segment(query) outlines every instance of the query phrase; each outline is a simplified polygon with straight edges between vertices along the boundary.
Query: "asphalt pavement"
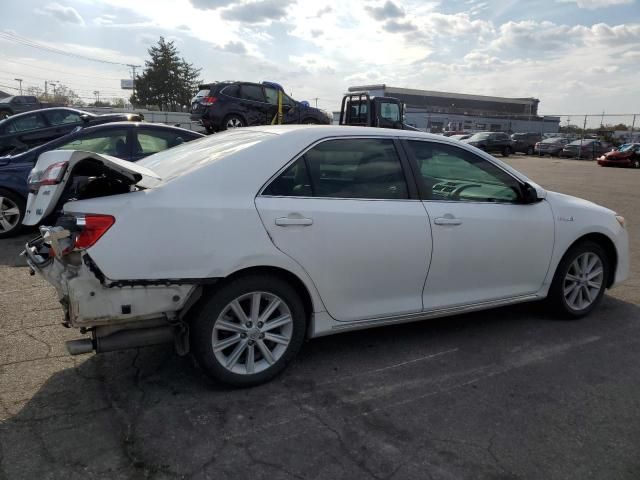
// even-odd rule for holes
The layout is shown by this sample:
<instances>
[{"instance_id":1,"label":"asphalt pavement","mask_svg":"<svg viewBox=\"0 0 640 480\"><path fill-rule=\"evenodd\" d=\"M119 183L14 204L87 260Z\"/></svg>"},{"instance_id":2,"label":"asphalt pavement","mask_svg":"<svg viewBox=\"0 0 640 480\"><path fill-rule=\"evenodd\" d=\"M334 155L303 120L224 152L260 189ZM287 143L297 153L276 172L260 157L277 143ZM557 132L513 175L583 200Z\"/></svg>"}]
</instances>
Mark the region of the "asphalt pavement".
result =
<instances>
[{"instance_id":1,"label":"asphalt pavement","mask_svg":"<svg viewBox=\"0 0 640 480\"><path fill-rule=\"evenodd\" d=\"M0 242L0 480L11 479L395 479L640 479L640 274L640 189L640 171L598 168L593 162L514 156L507 161L547 188L586 198L614 209L627 218L632 250L632 276L625 284L609 292L596 312L581 321L560 321L549 316L541 304L528 304L442 319L331 336L309 341L295 362L275 381L253 389L233 390L211 382L188 358L177 357L168 347L154 347L99 355L67 356L63 343L79 334L62 326L63 315L52 288L44 280L30 275L17 255L29 235Z\"/></svg>"}]
</instances>

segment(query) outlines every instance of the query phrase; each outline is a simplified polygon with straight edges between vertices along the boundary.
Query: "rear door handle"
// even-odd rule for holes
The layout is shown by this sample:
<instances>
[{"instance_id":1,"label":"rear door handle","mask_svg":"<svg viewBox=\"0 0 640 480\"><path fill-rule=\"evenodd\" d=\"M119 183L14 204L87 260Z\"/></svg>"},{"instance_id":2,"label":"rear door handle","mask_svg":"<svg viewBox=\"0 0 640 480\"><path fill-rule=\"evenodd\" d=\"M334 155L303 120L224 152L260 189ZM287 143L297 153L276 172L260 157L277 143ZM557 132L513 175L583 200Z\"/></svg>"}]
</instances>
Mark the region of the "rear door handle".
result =
<instances>
[{"instance_id":1,"label":"rear door handle","mask_svg":"<svg viewBox=\"0 0 640 480\"><path fill-rule=\"evenodd\" d=\"M461 219L454 217L448 214L443 217L439 217L434 219L434 223L437 225L448 225L452 226L461 225L462 223Z\"/></svg>"},{"instance_id":2,"label":"rear door handle","mask_svg":"<svg viewBox=\"0 0 640 480\"><path fill-rule=\"evenodd\" d=\"M311 218L299 217L280 217L275 219L275 224L279 226L309 226L313 224L313 220Z\"/></svg>"}]
</instances>

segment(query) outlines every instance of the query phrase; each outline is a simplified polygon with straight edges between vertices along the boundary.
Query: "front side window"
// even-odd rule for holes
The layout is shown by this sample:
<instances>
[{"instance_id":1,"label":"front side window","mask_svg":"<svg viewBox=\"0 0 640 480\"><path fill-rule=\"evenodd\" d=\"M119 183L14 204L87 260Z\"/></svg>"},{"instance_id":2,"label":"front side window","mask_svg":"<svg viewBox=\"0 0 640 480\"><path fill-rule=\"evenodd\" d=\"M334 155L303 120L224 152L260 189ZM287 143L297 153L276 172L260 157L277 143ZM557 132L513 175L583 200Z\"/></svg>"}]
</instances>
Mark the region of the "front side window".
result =
<instances>
[{"instance_id":1,"label":"front side window","mask_svg":"<svg viewBox=\"0 0 640 480\"><path fill-rule=\"evenodd\" d=\"M79 113L69 110L53 110L49 111L44 111L43 113L51 125L61 125L75 123L80 123L81 119Z\"/></svg>"},{"instance_id":2,"label":"front side window","mask_svg":"<svg viewBox=\"0 0 640 480\"><path fill-rule=\"evenodd\" d=\"M341 139L322 142L309 150L288 169L271 183L264 191L264 195L295 196L309 196L331 198L388 199L408 199L408 189L400 161L392 140L382 139Z\"/></svg>"},{"instance_id":3,"label":"front side window","mask_svg":"<svg viewBox=\"0 0 640 480\"><path fill-rule=\"evenodd\" d=\"M239 86L237 85L229 85L222 90L221 93L230 97L238 98L240 96L239 91Z\"/></svg>"},{"instance_id":4,"label":"front side window","mask_svg":"<svg viewBox=\"0 0 640 480\"><path fill-rule=\"evenodd\" d=\"M262 91L262 87L256 85L246 84L241 85L241 98L253 101L264 102L264 96Z\"/></svg>"},{"instance_id":5,"label":"front side window","mask_svg":"<svg viewBox=\"0 0 640 480\"><path fill-rule=\"evenodd\" d=\"M278 91L274 88L268 87L264 87L265 94L266 96L267 102L273 105L277 105L278 101Z\"/></svg>"},{"instance_id":6,"label":"front side window","mask_svg":"<svg viewBox=\"0 0 640 480\"><path fill-rule=\"evenodd\" d=\"M493 202L517 202L520 197L519 193L520 187L518 181L488 161L472 153L460 148L449 145L422 141L408 141L407 143L416 160L425 200Z\"/></svg>"},{"instance_id":7,"label":"front side window","mask_svg":"<svg viewBox=\"0 0 640 480\"><path fill-rule=\"evenodd\" d=\"M8 128L8 132L11 133L23 132L36 129L43 128L47 126L42 118L38 112L34 114L26 115L22 117L12 120Z\"/></svg>"},{"instance_id":8,"label":"front side window","mask_svg":"<svg viewBox=\"0 0 640 480\"><path fill-rule=\"evenodd\" d=\"M128 157L127 136L127 129L119 129L117 130L111 130L107 132L91 133L77 138L57 148L65 150L77 150L94 152L100 154L106 154L121 158Z\"/></svg>"}]
</instances>

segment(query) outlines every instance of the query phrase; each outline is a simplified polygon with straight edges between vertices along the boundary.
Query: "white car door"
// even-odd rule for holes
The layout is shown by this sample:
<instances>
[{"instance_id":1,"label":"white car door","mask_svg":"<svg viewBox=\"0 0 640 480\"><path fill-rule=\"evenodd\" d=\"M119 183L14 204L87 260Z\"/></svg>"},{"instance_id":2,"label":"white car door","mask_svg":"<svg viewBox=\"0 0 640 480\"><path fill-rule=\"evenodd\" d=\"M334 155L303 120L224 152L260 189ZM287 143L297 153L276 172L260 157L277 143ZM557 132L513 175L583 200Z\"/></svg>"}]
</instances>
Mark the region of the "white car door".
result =
<instances>
[{"instance_id":1,"label":"white car door","mask_svg":"<svg viewBox=\"0 0 640 480\"><path fill-rule=\"evenodd\" d=\"M405 143L415 165L420 188L432 227L433 255L423 297L425 310L430 310L524 296L536 293L541 287L550 264L554 242L554 223L552 209L545 200L526 204L522 202L521 182L493 163L463 148L431 141L410 140Z\"/></svg>"},{"instance_id":2,"label":"white car door","mask_svg":"<svg viewBox=\"0 0 640 480\"><path fill-rule=\"evenodd\" d=\"M410 187L393 139L385 138L344 138L324 140L308 150L273 180L256 199L256 205L264 224L277 248L297 261L309 274L315 284L329 314L339 321L351 321L418 312L422 310L422 293L431 255L431 233L426 211L418 198L415 186Z\"/></svg>"}]
</instances>

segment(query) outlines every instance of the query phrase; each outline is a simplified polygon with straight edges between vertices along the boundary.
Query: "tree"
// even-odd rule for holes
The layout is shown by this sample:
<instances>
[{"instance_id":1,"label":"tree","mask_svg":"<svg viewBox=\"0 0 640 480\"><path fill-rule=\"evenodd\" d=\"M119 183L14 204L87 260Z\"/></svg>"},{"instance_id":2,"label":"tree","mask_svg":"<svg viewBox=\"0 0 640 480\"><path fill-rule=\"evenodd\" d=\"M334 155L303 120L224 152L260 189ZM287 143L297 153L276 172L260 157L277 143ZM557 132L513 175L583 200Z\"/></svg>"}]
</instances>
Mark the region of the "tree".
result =
<instances>
[{"instance_id":1,"label":"tree","mask_svg":"<svg viewBox=\"0 0 640 480\"><path fill-rule=\"evenodd\" d=\"M180 110L182 106L188 105L191 98L199 83L199 76L201 69L196 68L179 55L173 41L166 42L164 37L160 37L158 44L149 49L150 60L145 61L145 68L142 74L137 76L135 80L135 90L130 102L137 106L155 105L161 110Z\"/></svg>"},{"instance_id":2,"label":"tree","mask_svg":"<svg viewBox=\"0 0 640 480\"><path fill-rule=\"evenodd\" d=\"M54 90L52 87L45 96L43 88L36 86L32 86L25 89L25 95L36 96L39 101L48 102L64 105L69 105L84 106L84 103L76 93L64 84L58 83Z\"/></svg>"}]
</instances>

